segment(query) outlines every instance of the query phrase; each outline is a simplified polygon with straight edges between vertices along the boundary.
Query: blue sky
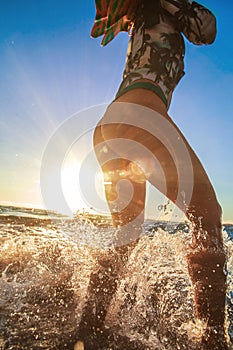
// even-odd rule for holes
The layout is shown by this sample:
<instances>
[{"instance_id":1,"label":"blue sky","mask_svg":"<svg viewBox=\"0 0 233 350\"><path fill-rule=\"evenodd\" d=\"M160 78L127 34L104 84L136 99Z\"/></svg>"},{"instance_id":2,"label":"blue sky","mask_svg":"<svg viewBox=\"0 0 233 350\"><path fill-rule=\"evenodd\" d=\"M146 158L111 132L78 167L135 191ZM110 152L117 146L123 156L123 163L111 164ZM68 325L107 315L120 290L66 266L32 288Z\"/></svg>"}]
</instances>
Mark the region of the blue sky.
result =
<instances>
[{"instance_id":1,"label":"blue sky","mask_svg":"<svg viewBox=\"0 0 233 350\"><path fill-rule=\"evenodd\" d=\"M40 172L43 153L49 140L57 128L72 115L92 106L111 102L120 83L125 60L128 37L126 33L121 33L114 41L104 48L100 46L100 40L90 38L90 31L95 14L94 1L89 0L83 1L25 0L9 2L1 2L0 23L0 157L1 164L0 185L0 201L5 202L28 204L35 206L42 205L40 190ZM218 33L214 45L199 47L186 42L185 75L176 89L169 113L181 129L202 161L212 181L223 209L223 221L233 221L233 184L232 180L233 168L232 156L233 142L232 132L233 128L233 80L232 22L233 4L231 0L225 1L223 6L219 1L202 0L202 4L211 9L217 17ZM90 148L91 137L78 148L81 153ZM81 200L76 197L72 199L77 208L82 206ZM71 162L71 155L66 159L67 171ZM71 171L67 179L76 175ZM156 201L152 194L150 201Z\"/></svg>"}]
</instances>

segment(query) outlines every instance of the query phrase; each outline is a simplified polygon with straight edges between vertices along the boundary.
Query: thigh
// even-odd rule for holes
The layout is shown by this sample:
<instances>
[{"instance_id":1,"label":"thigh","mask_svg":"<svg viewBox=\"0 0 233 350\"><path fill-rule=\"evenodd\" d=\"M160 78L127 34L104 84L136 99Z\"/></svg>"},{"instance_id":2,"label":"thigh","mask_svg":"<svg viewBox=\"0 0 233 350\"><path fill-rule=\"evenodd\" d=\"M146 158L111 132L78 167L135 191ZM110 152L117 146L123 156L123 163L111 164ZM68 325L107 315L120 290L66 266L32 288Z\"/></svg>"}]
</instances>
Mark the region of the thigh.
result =
<instances>
[{"instance_id":1,"label":"thigh","mask_svg":"<svg viewBox=\"0 0 233 350\"><path fill-rule=\"evenodd\" d=\"M103 146L97 149L97 158L102 162L106 162L106 160L118 158L124 159L125 164L136 163L143 171L147 179L160 191L176 204L179 208L185 212L193 212L195 217L204 216L207 221L211 221L215 216L219 218L221 210L217 201L214 190L208 177L200 161L182 133L168 115L166 111L161 109L157 113L156 105L151 108L147 108L139 104L114 102L107 111L103 119L104 122L99 124L96 130L94 140L95 146L101 142ZM119 120L123 122L116 122Z\"/></svg>"}]
</instances>

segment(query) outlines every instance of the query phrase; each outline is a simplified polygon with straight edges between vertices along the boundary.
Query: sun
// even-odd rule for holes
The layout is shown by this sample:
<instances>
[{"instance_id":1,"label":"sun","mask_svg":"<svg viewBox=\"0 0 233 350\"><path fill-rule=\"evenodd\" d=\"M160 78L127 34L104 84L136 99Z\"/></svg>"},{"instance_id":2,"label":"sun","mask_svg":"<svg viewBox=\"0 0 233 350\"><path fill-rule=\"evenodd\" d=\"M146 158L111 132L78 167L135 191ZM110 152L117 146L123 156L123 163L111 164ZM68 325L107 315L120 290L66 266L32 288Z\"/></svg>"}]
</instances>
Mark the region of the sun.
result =
<instances>
[{"instance_id":1,"label":"sun","mask_svg":"<svg viewBox=\"0 0 233 350\"><path fill-rule=\"evenodd\" d=\"M64 160L61 172L61 180L62 190L67 204L72 212L74 213L81 209L85 209L86 210L108 215L109 211L106 201L104 191L104 184L102 172L95 156L94 151L92 151L85 155L83 153L82 157L78 156L76 152L70 151L65 160Z\"/></svg>"},{"instance_id":2,"label":"sun","mask_svg":"<svg viewBox=\"0 0 233 350\"><path fill-rule=\"evenodd\" d=\"M82 194L80 193L79 182L78 184L79 173L81 165L77 160L73 159L66 159L65 164L63 164L63 167L61 173L61 180L62 190L67 204L72 212L74 213L78 210L82 209L83 208L88 209L88 207L84 200L82 198Z\"/></svg>"}]
</instances>

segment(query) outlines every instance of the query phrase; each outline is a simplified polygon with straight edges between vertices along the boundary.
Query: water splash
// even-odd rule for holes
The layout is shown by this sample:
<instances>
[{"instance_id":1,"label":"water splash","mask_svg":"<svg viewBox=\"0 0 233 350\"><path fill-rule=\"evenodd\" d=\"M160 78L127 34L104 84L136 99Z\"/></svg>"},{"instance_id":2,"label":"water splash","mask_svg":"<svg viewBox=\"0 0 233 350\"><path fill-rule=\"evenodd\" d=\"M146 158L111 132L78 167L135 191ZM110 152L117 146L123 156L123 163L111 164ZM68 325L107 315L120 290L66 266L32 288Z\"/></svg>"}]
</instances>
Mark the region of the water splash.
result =
<instances>
[{"instance_id":1,"label":"water splash","mask_svg":"<svg viewBox=\"0 0 233 350\"><path fill-rule=\"evenodd\" d=\"M1 239L0 270L1 274L0 281L1 294L0 307L0 349L48 349L73 349L76 340L76 333L85 300L90 274L96 267L99 254L106 254L104 250L112 233L110 228L99 228L76 217L76 220L60 221L55 224L47 221L31 221L31 225L21 222L6 221L0 225ZM186 265L184 248L188 232L178 231L171 235L159 226L153 233L143 236L131 255L125 270L116 295L112 301L106 319L106 325L115 335L119 334L133 340L140 341L147 349L198 349L205 325L195 320L193 313L193 292ZM224 234L224 238L229 254L227 265L229 290L228 295L228 326L231 339L233 339L233 287L232 283L233 244L228 235ZM96 245L101 236L102 248Z\"/></svg>"}]
</instances>

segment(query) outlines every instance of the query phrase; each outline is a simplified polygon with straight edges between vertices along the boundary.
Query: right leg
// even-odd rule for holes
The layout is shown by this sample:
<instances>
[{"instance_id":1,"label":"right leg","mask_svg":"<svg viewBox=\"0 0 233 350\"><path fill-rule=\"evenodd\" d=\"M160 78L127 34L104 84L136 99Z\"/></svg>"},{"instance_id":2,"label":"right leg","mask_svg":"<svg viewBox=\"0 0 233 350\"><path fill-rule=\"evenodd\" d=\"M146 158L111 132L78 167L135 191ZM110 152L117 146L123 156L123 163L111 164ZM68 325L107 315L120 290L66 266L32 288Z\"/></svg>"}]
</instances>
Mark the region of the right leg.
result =
<instances>
[{"instance_id":1,"label":"right leg","mask_svg":"<svg viewBox=\"0 0 233 350\"><path fill-rule=\"evenodd\" d=\"M179 158L179 154L176 155L176 161L175 163L166 147L158 140L154 140L154 144L158 146L153 148L153 154L162 166L165 175L166 183L166 191L165 195L179 207L184 212L191 223L192 239L187 256L188 268L191 279L194 286L196 316L201 319L207 322L207 330L203 340L204 349L213 350L227 349L224 334L225 308L226 286L226 276L224 272L224 267L226 256L223 245L221 218L222 211L211 183L200 161L182 134L177 127L180 137L184 142L190 158L193 171L193 180L190 184L192 191L190 198L189 203L184 203L179 199L183 197L179 192L182 188L179 183L179 178L177 175L177 164L181 169L187 165ZM158 182L156 177L152 175L150 179L151 183L163 193L163 189ZM147 147L151 147L153 140L147 140ZM186 178L186 183L190 180Z\"/></svg>"}]
</instances>

